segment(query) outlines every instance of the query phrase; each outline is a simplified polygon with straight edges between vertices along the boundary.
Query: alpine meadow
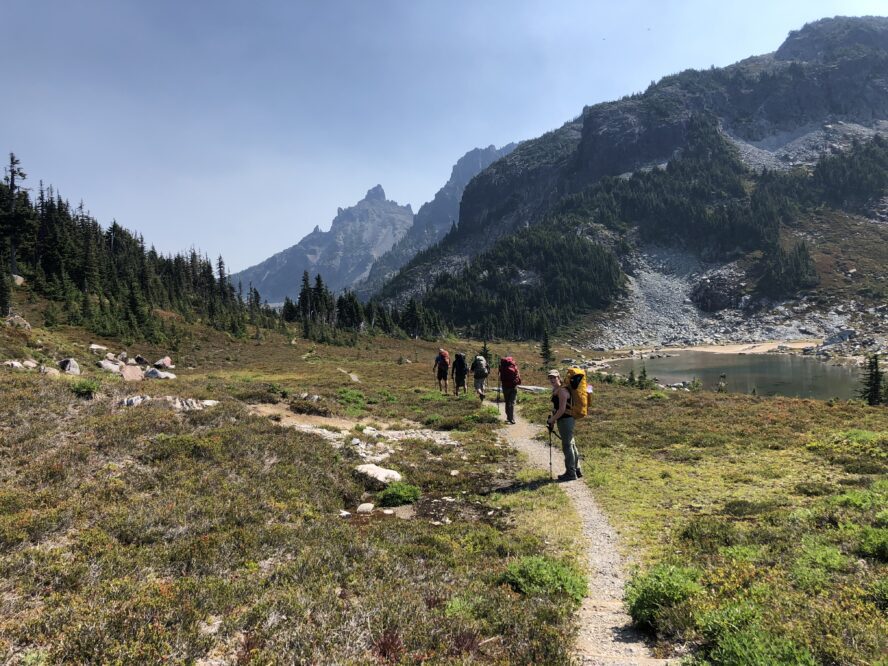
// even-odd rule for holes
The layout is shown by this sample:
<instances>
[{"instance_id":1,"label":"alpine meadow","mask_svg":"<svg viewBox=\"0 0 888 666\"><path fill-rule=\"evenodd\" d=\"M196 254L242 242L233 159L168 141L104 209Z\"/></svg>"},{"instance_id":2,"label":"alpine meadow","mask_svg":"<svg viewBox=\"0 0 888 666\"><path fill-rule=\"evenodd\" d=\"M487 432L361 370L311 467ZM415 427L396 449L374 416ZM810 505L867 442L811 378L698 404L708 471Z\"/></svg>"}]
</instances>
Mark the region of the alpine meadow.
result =
<instances>
[{"instance_id":1,"label":"alpine meadow","mask_svg":"<svg viewBox=\"0 0 888 666\"><path fill-rule=\"evenodd\" d=\"M0 197L0 661L15 666L62 664L405 664L771 666L888 666L888 17L870 16L869 3L782 4L716 9L704 3L595 10L576 2L474 5L259 3L247 13L235 3L111 7L96 0L56 10L13 0L9 109L0 112L6 157ZM703 69L699 48L724 63L776 32L771 52ZM569 77L576 115L547 133ZM639 42L663 51L650 59L624 57ZM665 75L658 60L701 66ZM608 102L601 92L616 82L626 95ZM663 76L638 93L624 82ZM702 12L713 34L693 31ZM827 9L861 14L819 18Z\"/></svg>"}]
</instances>

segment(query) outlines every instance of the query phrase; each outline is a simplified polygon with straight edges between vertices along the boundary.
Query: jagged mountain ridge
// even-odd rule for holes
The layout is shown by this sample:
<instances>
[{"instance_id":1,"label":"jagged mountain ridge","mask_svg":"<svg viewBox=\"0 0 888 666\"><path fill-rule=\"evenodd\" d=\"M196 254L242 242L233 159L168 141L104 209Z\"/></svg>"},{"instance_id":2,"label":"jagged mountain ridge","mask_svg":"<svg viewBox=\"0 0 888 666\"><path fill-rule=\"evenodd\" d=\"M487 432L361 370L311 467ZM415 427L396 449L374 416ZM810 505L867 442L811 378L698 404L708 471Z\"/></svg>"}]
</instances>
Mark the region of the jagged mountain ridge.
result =
<instances>
[{"instance_id":1,"label":"jagged mountain ridge","mask_svg":"<svg viewBox=\"0 0 888 666\"><path fill-rule=\"evenodd\" d=\"M366 279L356 285L356 293L363 298L368 298L405 264L420 251L438 242L458 220L460 203L464 189L471 179L495 161L509 154L518 144L511 143L498 149L494 145L469 151L457 161L446 184L435 195L433 200L422 205L415 215L413 224L404 236L387 252L374 262Z\"/></svg>"},{"instance_id":2,"label":"jagged mountain ridge","mask_svg":"<svg viewBox=\"0 0 888 666\"><path fill-rule=\"evenodd\" d=\"M580 117L543 136L524 143L474 178L465 189L460 208L459 229L406 265L380 292L381 300L398 303L423 294L441 273L452 273L466 264L468 259L521 228L540 222L558 201L607 176L616 176L667 162L688 142L688 126L695 113L716 116L722 131L740 148L740 155L752 167L791 168L801 161L814 161L821 152L837 149L835 138L866 136L883 131L888 117L888 17L840 18L820 20L792 33L776 52L746 59L731 66L701 71L690 70L663 78L645 92L585 108ZM808 152L797 160L787 146L803 144Z\"/></svg>"},{"instance_id":3,"label":"jagged mountain ridge","mask_svg":"<svg viewBox=\"0 0 888 666\"><path fill-rule=\"evenodd\" d=\"M303 272L320 273L330 289L336 291L348 287L367 276L371 265L400 239L412 225L414 216L409 204L404 206L387 199L382 187L378 185L369 190L364 198L353 206L339 210L328 231L321 231L319 226L293 246L274 255L259 264L231 276L233 283L252 284L269 303L281 303L286 296L296 298Z\"/></svg>"}]
</instances>

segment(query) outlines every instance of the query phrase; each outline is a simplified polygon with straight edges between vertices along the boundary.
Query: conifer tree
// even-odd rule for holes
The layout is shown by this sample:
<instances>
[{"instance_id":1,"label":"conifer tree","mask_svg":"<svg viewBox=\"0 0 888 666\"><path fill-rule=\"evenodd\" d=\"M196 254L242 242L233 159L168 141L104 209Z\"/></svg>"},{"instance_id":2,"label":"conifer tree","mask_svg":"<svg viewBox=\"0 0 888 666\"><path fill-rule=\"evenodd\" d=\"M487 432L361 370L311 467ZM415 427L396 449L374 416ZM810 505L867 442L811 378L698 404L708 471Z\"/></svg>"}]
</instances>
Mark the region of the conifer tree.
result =
<instances>
[{"instance_id":1,"label":"conifer tree","mask_svg":"<svg viewBox=\"0 0 888 666\"><path fill-rule=\"evenodd\" d=\"M863 374L861 387L859 396L871 406L882 404L884 397L884 373L880 370L879 361L879 355L875 353L868 358L866 367Z\"/></svg>"},{"instance_id":2,"label":"conifer tree","mask_svg":"<svg viewBox=\"0 0 888 666\"><path fill-rule=\"evenodd\" d=\"M9 278L5 269L5 265L0 265L0 317L4 317L10 314L11 306L11 290Z\"/></svg>"},{"instance_id":3,"label":"conifer tree","mask_svg":"<svg viewBox=\"0 0 888 666\"><path fill-rule=\"evenodd\" d=\"M548 327L544 325L540 353L544 366L550 366L553 361L553 356L549 339Z\"/></svg>"}]
</instances>

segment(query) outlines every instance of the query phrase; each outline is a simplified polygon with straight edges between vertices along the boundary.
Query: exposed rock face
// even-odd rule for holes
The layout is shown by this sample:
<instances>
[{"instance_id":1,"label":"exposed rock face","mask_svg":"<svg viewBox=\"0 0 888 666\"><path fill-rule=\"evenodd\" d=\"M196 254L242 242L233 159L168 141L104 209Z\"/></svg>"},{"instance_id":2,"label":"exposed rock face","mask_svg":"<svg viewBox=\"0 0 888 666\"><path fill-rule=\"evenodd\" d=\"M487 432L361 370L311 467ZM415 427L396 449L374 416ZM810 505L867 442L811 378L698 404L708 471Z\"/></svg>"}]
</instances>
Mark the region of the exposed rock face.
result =
<instances>
[{"instance_id":1,"label":"exposed rock face","mask_svg":"<svg viewBox=\"0 0 888 666\"><path fill-rule=\"evenodd\" d=\"M388 302L403 303L408 297L422 294L441 272L454 270L520 226L539 222L562 197L582 190L601 179L665 163L686 146L690 119L699 112L717 117L723 133L739 147L742 158L755 168L786 168L815 160L824 153L839 150L856 136L887 132L888 105L888 17L824 19L792 33L776 53L753 57L724 68L699 71L691 70L665 77L641 94L585 108L581 117L554 131L524 143L480 173L466 186L460 206L459 233L444 237L434 258L417 258L406 264L381 293Z\"/></svg>"},{"instance_id":2,"label":"exposed rock face","mask_svg":"<svg viewBox=\"0 0 888 666\"><path fill-rule=\"evenodd\" d=\"M460 203L465 188L472 179L492 163L514 150L517 144L511 143L498 149L494 146L473 149L460 158L453 167L449 180L435 195L433 200L422 205L414 218L413 224L404 236L387 252L374 262L366 279L355 287L359 297L369 298L400 268L420 251L438 242L459 219Z\"/></svg>"},{"instance_id":3,"label":"exposed rock face","mask_svg":"<svg viewBox=\"0 0 888 666\"><path fill-rule=\"evenodd\" d=\"M306 269L312 274L319 273L330 288L335 291L351 286L368 275L371 264L401 239L413 223L413 213L409 205L403 206L387 199L381 185L368 190L366 197L354 206L339 210L328 231L322 231L317 227L295 245L246 270L231 276L232 282L252 283L264 298L273 303L283 301L285 296L297 299L303 273Z\"/></svg>"}]
</instances>

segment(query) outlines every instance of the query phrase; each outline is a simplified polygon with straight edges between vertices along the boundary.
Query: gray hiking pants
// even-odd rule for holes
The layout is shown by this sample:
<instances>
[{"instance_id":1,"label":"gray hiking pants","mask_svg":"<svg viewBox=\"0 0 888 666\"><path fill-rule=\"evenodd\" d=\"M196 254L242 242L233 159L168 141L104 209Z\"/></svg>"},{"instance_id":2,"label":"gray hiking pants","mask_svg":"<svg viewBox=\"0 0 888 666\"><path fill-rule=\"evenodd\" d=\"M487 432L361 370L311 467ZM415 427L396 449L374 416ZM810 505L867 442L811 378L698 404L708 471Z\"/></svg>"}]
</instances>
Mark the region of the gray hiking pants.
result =
<instances>
[{"instance_id":1,"label":"gray hiking pants","mask_svg":"<svg viewBox=\"0 0 888 666\"><path fill-rule=\"evenodd\" d=\"M556 422L560 438L561 438L566 472L569 475L574 475L579 465L579 454L574 440L575 420L573 417L562 417Z\"/></svg>"}]
</instances>

